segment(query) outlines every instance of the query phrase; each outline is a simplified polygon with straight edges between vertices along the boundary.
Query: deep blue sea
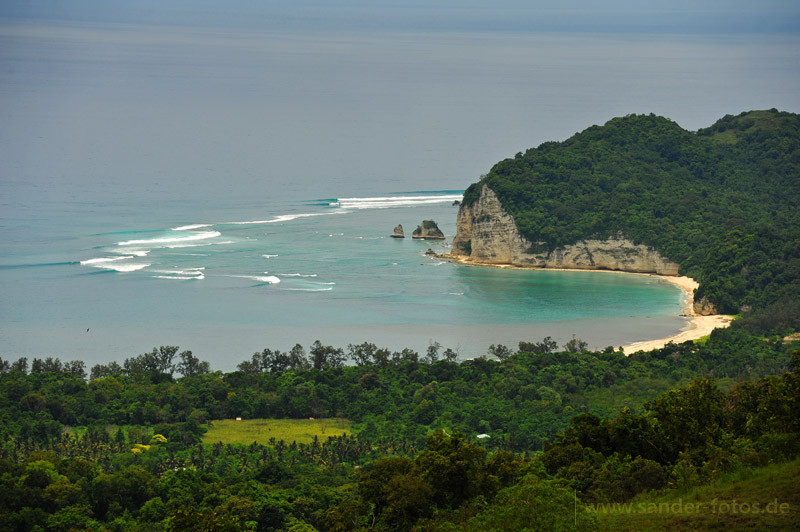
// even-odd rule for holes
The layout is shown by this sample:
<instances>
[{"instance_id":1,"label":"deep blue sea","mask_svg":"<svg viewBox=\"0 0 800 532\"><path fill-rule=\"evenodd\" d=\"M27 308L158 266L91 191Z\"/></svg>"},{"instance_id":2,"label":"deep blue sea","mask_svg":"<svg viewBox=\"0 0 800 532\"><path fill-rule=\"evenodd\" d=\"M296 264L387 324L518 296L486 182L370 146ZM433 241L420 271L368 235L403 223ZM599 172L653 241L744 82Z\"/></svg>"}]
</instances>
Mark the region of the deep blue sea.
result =
<instances>
[{"instance_id":1,"label":"deep blue sea","mask_svg":"<svg viewBox=\"0 0 800 532\"><path fill-rule=\"evenodd\" d=\"M455 199L497 161L548 140L561 140L589 126L635 111L667 115L689 130L706 126L725 114L770 107L798 110L797 37L714 36L553 31L482 31L477 11L472 24L455 30L306 27L285 30L274 17L266 30L254 22L237 28L152 21L53 20L47 16L0 20L0 357L53 356L95 363L123 359L161 345L180 345L225 371L264 347L284 349L318 340L337 346L369 341L395 349L411 347L423 352L432 341L458 350L463 358L483 355L489 345L553 337L562 343L575 335L597 348L670 335L683 327L681 291L656 277L597 273L499 270L451 264L423 254L429 247L443 252L455 233ZM397 223L408 235L424 218L437 221L449 240L426 242L388 238Z\"/></svg>"}]
</instances>

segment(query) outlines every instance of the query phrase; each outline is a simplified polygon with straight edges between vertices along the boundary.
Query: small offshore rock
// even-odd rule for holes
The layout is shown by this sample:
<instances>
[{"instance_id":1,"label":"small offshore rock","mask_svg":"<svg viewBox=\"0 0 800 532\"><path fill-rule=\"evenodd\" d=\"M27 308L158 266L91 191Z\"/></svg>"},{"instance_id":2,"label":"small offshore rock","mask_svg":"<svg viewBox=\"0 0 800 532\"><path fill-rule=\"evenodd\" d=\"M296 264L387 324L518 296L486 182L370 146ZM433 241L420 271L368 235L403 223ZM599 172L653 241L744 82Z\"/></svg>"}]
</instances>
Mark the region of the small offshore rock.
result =
<instances>
[{"instance_id":1,"label":"small offshore rock","mask_svg":"<svg viewBox=\"0 0 800 532\"><path fill-rule=\"evenodd\" d=\"M398 224L394 229L393 235L389 235L393 238L404 238L404 232L403 228L401 224Z\"/></svg>"},{"instance_id":2,"label":"small offshore rock","mask_svg":"<svg viewBox=\"0 0 800 532\"><path fill-rule=\"evenodd\" d=\"M424 220L414 231L412 234L412 239L433 239L442 240L446 238L438 227L435 221L431 220Z\"/></svg>"},{"instance_id":3,"label":"small offshore rock","mask_svg":"<svg viewBox=\"0 0 800 532\"><path fill-rule=\"evenodd\" d=\"M437 254L433 249L429 248L425 253L425 255L432 256L438 255Z\"/></svg>"}]
</instances>

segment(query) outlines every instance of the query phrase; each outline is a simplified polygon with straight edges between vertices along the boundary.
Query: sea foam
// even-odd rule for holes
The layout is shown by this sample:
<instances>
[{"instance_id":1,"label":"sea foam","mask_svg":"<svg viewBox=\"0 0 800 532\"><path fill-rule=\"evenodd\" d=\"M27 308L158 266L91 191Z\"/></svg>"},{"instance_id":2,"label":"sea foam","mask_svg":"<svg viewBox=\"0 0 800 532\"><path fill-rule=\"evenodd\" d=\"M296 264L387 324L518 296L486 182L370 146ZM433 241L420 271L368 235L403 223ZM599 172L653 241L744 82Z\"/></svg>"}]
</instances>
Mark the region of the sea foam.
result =
<instances>
[{"instance_id":1,"label":"sea foam","mask_svg":"<svg viewBox=\"0 0 800 532\"><path fill-rule=\"evenodd\" d=\"M203 232L199 232L185 236L165 237L150 239L144 239L124 241L116 243L119 246L144 245L150 245L175 244L183 242L188 242L208 239L217 237L221 235L221 233L217 231L205 231Z\"/></svg>"},{"instance_id":2,"label":"sea foam","mask_svg":"<svg viewBox=\"0 0 800 532\"><path fill-rule=\"evenodd\" d=\"M375 197L353 198L340 198L328 205L338 207L345 209L377 209L409 206L448 203L459 201L463 198L463 194L442 194L438 195L406 195Z\"/></svg>"},{"instance_id":3,"label":"sea foam","mask_svg":"<svg viewBox=\"0 0 800 532\"><path fill-rule=\"evenodd\" d=\"M150 263L135 263L122 262L134 258L133 256L123 256L121 257L111 257L90 259L80 262L81 265L97 268L117 271L120 272L125 273L137 271L149 267Z\"/></svg>"},{"instance_id":4,"label":"sea foam","mask_svg":"<svg viewBox=\"0 0 800 532\"><path fill-rule=\"evenodd\" d=\"M290 221L301 218L332 215L333 214L342 214L338 212L326 212L322 213L305 213L293 214L279 215L273 218L266 220L238 221L240 222L228 222L223 225L255 225L277 223Z\"/></svg>"},{"instance_id":5,"label":"sea foam","mask_svg":"<svg viewBox=\"0 0 800 532\"><path fill-rule=\"evenodd\" d=\"M228 277L236 278L240 278L252 280L262 283L277 284L281 282L279 278L275 276L267 275L262 276L256 275L228 275ZM264 272L265 274L268 272Z\"/></svg>"},{"instance_id":6,"label":"sea foam","mask_svg":"<svg viewBox=\"0 0 800 532\"><path fill-rule=\"evenodd\" d=\"M192 230L209 227L213 224L190 224L192 225L187 225L174 228L171 229L174 231L181 231Z\"/></svg>"}]
</instances>

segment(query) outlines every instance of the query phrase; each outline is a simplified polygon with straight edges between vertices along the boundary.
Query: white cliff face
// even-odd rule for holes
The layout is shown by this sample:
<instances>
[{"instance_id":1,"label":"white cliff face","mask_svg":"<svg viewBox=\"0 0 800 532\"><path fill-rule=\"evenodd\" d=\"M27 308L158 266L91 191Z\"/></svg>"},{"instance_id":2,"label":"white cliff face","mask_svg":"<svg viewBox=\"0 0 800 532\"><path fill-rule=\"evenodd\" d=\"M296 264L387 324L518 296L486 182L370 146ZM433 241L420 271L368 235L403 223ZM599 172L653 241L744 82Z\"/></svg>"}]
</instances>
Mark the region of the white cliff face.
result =
<instances>
[{"instance_id":1,"label":"white cliff face","mask_svg":"<svg viewBox=\"0 0 800 532\"><path fill-rule=\"evenodd\" d=\"M670 261L662 256L654 248L641 244L636 244L621 235L604 240L584 240L556 249L551 252L531 253L532 244L518 230L512 216L505 211L493 191L484 184L479 199L469 207L462 204L459 210L457 224L457 234L453 242L452 256L478 263L495 264L506 264L525 267L582 269L603 269L666 275L678 275L678 264Z\"/></svg>"}]
</instances>

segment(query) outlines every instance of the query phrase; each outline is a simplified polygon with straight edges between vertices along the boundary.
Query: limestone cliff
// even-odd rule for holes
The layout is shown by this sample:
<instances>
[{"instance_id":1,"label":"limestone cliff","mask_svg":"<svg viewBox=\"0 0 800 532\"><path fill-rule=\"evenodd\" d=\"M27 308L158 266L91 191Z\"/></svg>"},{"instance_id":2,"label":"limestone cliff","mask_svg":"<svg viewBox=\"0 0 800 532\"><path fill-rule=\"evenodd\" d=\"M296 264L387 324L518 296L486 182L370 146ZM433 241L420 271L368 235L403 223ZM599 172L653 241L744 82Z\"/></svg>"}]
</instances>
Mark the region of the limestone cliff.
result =
<instances>
[{"instance_id":1,"label":"limestone cliff","mask_svg":"<svg viewBox=\"0 0 800 532\"><path fill-rule=\"evenodd\" d=\"M538 252L532 251L537 247L519 232L512 216L505 211L494 192L484 184L479 197L472 205L462 204L459 209L457 224L457 233L454 239L451 257L470 260L477 263L500 264L529 267L581 269L604 269L678 276L678 265L661 256L654 248L641 244L636 244L621 235L603 240L588 239L550 251Z\"/></svg>"}]
</instances>

